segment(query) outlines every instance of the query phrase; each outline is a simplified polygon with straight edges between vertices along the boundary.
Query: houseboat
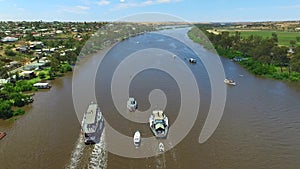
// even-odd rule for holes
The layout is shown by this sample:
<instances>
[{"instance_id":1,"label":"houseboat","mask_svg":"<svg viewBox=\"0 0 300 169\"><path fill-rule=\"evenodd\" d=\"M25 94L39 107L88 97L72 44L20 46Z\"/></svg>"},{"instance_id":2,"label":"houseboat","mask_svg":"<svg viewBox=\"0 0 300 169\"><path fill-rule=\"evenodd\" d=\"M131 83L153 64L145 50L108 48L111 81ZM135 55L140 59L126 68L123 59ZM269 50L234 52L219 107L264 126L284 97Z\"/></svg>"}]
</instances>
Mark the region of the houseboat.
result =
<instances>
[{"instance_id":1,"label":"houseboat","mask_svg":"<svg viewBox=\"0 0 300 169\"><path fill-rule=\"evenodd\" d=\"M40 89L48 89L52 87L49 83L37 83L33 84L33 87L36 87Z\"/></svg>"},{"instance_id":2,"label":"houseboat","mask_svg":"<svg viewBox=\"0 0 300 169\"><path fill-rule=\"evenodd\" d=\"M100 110L100 109L97 104L96 104L92 102L88 107L87 111L84 114L82 122L82 132L84 136L84 140L85 144L95 144L99 142L104 128L104 119Z\"/></svg>"}]
</instances>

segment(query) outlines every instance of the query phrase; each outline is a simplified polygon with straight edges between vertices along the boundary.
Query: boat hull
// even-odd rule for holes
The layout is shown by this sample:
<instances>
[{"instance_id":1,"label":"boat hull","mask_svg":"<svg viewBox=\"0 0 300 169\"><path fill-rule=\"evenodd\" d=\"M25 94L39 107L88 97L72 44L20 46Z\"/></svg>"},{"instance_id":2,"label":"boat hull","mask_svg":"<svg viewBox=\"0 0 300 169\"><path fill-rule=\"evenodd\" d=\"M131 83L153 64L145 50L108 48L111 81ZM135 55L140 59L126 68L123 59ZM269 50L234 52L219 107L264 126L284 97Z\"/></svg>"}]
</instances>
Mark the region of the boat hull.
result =
<instances>
[{"instance_id":1,"label":"boat hull","mask_svg":"<svg viewBox=\"0 0 300 169\"><path fill-rule=\"evenodd\" d=\"M139 131L138 131L136 132L135 133L133 138L133 142L136 147L139 147L141 143L141 135Z\"/></svg>"},{"instance_id":2,"label":"boat hull","mask_svg":"<svg viewBox=\"0 0 300 169\"><path fill-rule=\"evenodd\" d=\"M162 135L162 133L158 133L153 127L150 127L152 132L157 139L163 139L167 138L168 133L168 129L167 127Z\"/></svg>"},{"instance_id":3,"label":"boat hull","mask_svg":"<svg viewBox=\"0 0 300 169\"><path fill-rule=\"evenodd\" d=\"M234 85L235 87L236 84L237 83L231 80L225 79L224 82L225 83L229 85Z\"/></svg>"},{"instance_id":4,"label":"boat hull","mask_svg":"<svg viewBox=\"0 0 300 169\"><path fill-rule=\"evenodd\" d=\"M130 112L134 112L137 108L137 106L135 105L127 105L127 107Z\"/></svg>"},{"instance_id":5,"label":"boat hull","mask_svg":"<svg viewBox=\"0 0 300 169\"><path fill-rule=\"evenodd\" d=\"M167 138L169 126L168 118L165 116L164 115L163 122L162 124L160 121L160 124L156 123L155 122L154 116L152 114L149 118L149 120L150 128L152 132L157 139L163 139ZM165 127L162 129L158 130L154 127L156 127L156 125L162 125Z\"/></svg>"},{"instance_id":6,"label":"boat hull","mask_svg":"<svg viewBox=\"0 0 300 169\"><path fill-rule=\"evenodd\" d=\"M164 150L164 146L163 143L159 143L159 150L160 152L164 152L165 148Z\"/></svg>"},{"instance_id":7,"label":"boat hull","mask_svg":"<svg viewBox=\"0 0 300 169\"><path fill-rule=\"evenodd\" d=\"M137 108L137 103L135 99L133 98L129 98L129 100L127 102L127 107L130 112L134 112Z\"/></svg>"}]
</instances>

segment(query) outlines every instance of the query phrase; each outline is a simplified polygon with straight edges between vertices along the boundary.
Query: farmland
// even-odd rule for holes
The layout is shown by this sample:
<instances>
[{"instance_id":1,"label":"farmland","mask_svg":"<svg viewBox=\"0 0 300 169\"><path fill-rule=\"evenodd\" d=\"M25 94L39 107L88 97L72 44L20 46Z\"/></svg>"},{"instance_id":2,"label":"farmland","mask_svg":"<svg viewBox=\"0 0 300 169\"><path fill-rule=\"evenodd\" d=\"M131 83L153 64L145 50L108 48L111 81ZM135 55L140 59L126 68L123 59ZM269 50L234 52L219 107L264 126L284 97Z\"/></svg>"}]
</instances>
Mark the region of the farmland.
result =
<instances>
[{"instance_id":1,"label":"farmland","mask_svg":"<svg viewBox=\"0 0 300 169\"><path fill-rule=\"evenodd\" d=\"M296 37L300 37L300 32L293 32L281 31L263 30L241 30L237 29L235 30L219 30L216 32L221 32L226 31L231 32L229 33L233 35L236 31L237 31L241 33L241 36L246 38L252 35L256 36L260 36L263 38L267 38L267 37L271 38L272 37L272 33L276 33L278 36L278 44L281 45L286 46L290 46L290 41L292 40L296 41L296 46L300 46L300 42L297 42Z\"/></svg>"}]
</instances>

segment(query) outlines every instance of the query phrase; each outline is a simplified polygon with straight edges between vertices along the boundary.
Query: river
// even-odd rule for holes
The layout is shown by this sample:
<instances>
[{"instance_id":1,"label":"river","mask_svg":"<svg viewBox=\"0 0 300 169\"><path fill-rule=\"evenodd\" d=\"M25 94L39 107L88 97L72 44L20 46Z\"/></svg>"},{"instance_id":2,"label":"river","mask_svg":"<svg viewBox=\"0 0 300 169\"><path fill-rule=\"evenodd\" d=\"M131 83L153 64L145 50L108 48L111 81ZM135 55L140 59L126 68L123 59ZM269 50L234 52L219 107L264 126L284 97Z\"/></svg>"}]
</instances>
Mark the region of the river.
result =
<instances>
[{"instance_id":1,"label":"river","mask_svg":"<svg viewBox=\"0 0 300 169\"><path fill-rule=\"evenodd\" d=\"M147 124L135 123L128 120L121 116L113 105L111 97L107 97L110 90L113 72L121 61L129 54L142 49L155 48L164 49L176 53L176 59L181 59L192 71L199 87L201 99L198 115L192 128L185 138L178 145L173 145L172 140L165 143L172 148L163 154L147 158L132 158L122 157L105 151L107 130L102 135L101 141L98 145L86 147L82 142L80 134L80 124L74 109L72 97L72 74L68 74L62 78L51 81L53 87L49 90L41 90L35 94L33 104L26 107L27 113L16 120L0 121L0 131L5 131L9 134L0 141L0 169L26 169L91 168L97 162L96 168L126 169L131 168L168 168L172 169L181 168L197 169L202 168L228 168L232 169L275 168L298 168L300 164L300 113L300 85L257 77L247 72L237 64L227 59L221 58L225 71L226 76L236 80L238 86L226 86L227 96L223 116L214 134L203 144L199 144L198 139L207 115L211 101L211 85L209 81L209 76L203 64L198 60L197 64L192 65L185 59L193 56L193 52L183 46L174 39L162 34L152 33L147 33L129 39L115 45L106 55L107 57L96 76L96 97L107 122L122 134L129 136L137 129L142 132L142 136L150 137L151 133ZM148 97L149 93L155 88L164 91L167 101L165 110L168 114L171 126L176 119L180 105L180 94L178 84L170 75L162 71L151 69L137 74L132 80L129 92L138 100L140 110L146 110L150 107ZM80 69L80 73L74 75L83 80L91 74L90 69L98 57L97 55L85 60ZM186 29L165 30L170 34L176 34L186 39ZM194 43L200 49L200 57L217 57ZM83 85L82 94L86 90ZM88 106L83 102L84 107Z\"/></svg>"}]
</instances>

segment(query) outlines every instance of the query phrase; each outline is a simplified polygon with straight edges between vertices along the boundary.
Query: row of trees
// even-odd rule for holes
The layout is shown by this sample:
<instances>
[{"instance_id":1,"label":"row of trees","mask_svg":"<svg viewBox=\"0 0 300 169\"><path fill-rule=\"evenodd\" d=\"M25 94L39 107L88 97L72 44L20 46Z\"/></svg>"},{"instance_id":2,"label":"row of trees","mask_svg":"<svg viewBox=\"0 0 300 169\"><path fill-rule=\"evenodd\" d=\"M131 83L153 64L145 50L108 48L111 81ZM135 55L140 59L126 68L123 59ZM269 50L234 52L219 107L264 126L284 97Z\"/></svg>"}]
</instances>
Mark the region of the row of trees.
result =
<instances>
[{"instance_id":1,"label":"row of trees","mask_svg":"<svg viewBox=\"0 0 300 169\"><path fill-rule=\"evenodd\" d=\"M15 115L18 115L26 113L22 109L18 109L14 111L12 110L12 106L18 107L22 107L32 102L33 100L31 96L22 93L22 92L35 90L30 82L22 80L21 80L14 83L9 83L5 84L3 88L0 91L0 119L6 119L10 118Z\"/></svg>"},{"instance_id":2,"label":"row of trees","mask_svg":"<svg viewBox=\"0 0 300 169\"><path fill-rule=\"evenodd\" d=\"M254 61L259 61L260 63L270 65L274 65L280 67L281 72L283 72L283 67L288 67L290 72L292 70L295 71L300 72L300 47L291 47L291 48L284 46L278 46L278 37L276 33L272 33L272 38L263 38L260 36L256 36L252 35L246 38L242 38L240 32L235 32L234 36L227 32L223 32L217 35L212 33L207 33L208 37L211 41L217 48L221 48L227 50L232 50L241 52L243 57L252 57Z\"/></svg>"}]
</instances>

